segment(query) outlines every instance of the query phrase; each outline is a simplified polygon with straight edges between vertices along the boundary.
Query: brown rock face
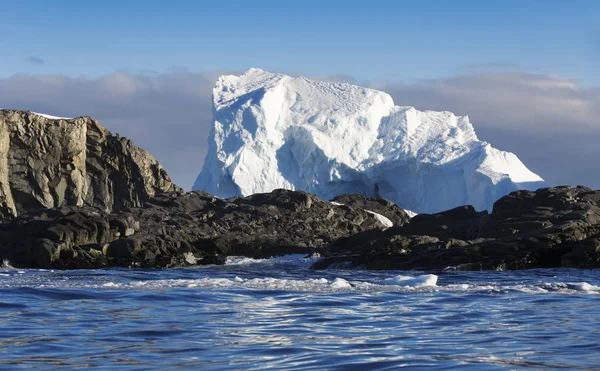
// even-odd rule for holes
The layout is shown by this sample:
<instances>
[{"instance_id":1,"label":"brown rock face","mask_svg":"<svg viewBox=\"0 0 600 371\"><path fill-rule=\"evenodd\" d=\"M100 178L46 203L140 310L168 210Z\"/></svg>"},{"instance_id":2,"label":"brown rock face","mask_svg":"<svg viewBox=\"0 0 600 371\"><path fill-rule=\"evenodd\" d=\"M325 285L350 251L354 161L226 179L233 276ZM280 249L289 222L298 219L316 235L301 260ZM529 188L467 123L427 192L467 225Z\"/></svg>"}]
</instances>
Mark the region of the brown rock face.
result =
<instances>
[{"instance_id":1,"label":"brown rock face","mask_svg":"<svg viewBox=\"0 0 600 371\"><path fill-rule=\"evenodd\" d=\"M147 152L137 147L128 139L113 135L97 121L89 117L81 117L73 119L52 119L26 111L10 110L0 110L0 222L13 218L26 210L66 206L94 206L108 212L123 208L141 206L144 201L159 193L182 190L173 184L161 165Z\"/></svg>"}]
</instances>

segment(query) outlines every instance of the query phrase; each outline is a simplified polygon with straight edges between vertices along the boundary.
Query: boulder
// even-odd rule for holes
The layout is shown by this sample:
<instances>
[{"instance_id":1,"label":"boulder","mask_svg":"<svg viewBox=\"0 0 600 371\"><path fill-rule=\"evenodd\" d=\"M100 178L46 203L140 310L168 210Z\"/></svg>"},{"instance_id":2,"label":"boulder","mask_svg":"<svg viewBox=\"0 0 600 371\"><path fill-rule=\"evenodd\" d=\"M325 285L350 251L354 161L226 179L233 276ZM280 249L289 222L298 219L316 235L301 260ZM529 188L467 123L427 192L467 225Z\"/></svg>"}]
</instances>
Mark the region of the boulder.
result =
<instances>
[{"instance_id":1,"label":"boulder","mask_svg":"<svg viewBox=\"0 0 600 371\"><path fill-rule=\"evenodd\" d=\"M409 222L410 218L407 212L391 201L383 198L371 198L357 194L345 194L334 197L331 201L338 203L371 211L384 216L397 226L401 226Z\"/></svg>"}]
</instances>

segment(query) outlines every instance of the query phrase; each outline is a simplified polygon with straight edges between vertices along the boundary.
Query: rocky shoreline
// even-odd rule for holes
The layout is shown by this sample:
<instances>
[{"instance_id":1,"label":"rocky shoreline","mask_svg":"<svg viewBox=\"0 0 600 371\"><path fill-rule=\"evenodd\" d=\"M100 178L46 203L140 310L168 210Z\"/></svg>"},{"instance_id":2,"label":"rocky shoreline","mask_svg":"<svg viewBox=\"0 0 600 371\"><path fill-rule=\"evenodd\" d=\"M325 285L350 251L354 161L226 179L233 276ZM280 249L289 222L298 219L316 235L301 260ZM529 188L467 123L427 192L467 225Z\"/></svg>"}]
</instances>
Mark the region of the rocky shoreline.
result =
<instances>
[{"instance_id":1,"label":"rocky shoreline","mask_svg":"<svg viewBox=\"0 0 600 371\"><path fill-rule=\"evenodd\" d=\"M416 215L409 223L382 231L370 231L338 240L328 248L326 257L314 265L315 270L331 267L362 267L368 269L411 269L506 270L565 267L572 268L600 268L600 191L594 191L586 187L561 186L530 191L520 190L503 197L496 202L492 213L477 212L469 205L439 213Z\"/></svg>"},{"instance_id":2,"label":"rocky shoreline","mask_svg":"<svg viewBox=\"0 0 600 371\"><path fill-rule=\"evenodd\" d=\"M530 191L516 191L498 200L492 213L476 212L470 205L435 214L422 214L410 219L402 209L387 200L368 198L358 195L344 195L345 204L321 200L314 195L297 191L280 190L241 198L220 199L203 192L174 192L158 195L145 202L142 207L126 207L112 214L91 206L69 206L27 212L0 226L0 259L8 259L13 266L64 269L82 269L114 266L135 267L176 267L211 264L223 264L228 256L242 256L260 258L290 254L319 254L322 258L311 268L415 269L502 270L561 267L582 268L600 268L600 192L583 187L557 187Z\"/></svg>"},{"instance_id":3,"label":"rocky shoreline","mask_svg":"<svg viewBox=\"0 0 600 371\"><path fill-rule=\"evenodd\" d=\"M110 214L93 207L66 207L48 210L37 210L20 216L0 226L0 257L9 260L13 266L67 269L96 268L108 266L147 267L169 267L202 264L223 264L227 256L266 257L294 253L322 253L337 239L373 229L386 228L374 214L349 206L337 206L307 193L282 190L276 190L268 194L259 194L243 198L219 199L203 192L173 193L163 194L149 200L140 208L127 208ZM408 220L408 216L399 208L390 210L390 216L402 220Z\"/></svg>"},{"instance_id":4,"label":"rocky shoreline","mask_svg":"<svg viewBox=\"0 0 600 371\"><path fill-rule=\"evenodd\" d=\"M24 111L0 110L0 258L17 267L66 269L88 269L114 266L155 268L223 264L229 255L262 258L295 253L318 254L321 258L312 268L418 269L501 270L561 267L600 268L600 192L584 187L566 186L514 192L496 201L492 213L475 211L470 205L434 214L421 214L413 218L391 201L357 195L341 195L328 202L306 192L279 189L268 193L222 199L200 191L184 192L172 182L157 160L127 139L112 134L92 118L54 119Z\"/></svg>"}]
</instances>

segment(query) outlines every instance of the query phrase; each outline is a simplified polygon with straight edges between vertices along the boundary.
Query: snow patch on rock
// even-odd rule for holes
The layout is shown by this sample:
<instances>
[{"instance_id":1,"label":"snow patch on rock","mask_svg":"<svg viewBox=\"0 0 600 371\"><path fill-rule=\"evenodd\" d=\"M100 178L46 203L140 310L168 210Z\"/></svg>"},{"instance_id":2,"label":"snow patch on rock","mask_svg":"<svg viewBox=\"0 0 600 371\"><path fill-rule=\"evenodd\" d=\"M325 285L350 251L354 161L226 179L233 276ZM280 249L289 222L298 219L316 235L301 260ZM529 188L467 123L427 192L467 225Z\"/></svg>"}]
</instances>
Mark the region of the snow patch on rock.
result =
<instances>
[{"instance_id":1,"label":"snow patch on rock","mask_svg":"<svg viewBox=\"0 0 600 371\"><path fill-rule=\"evenodd\" d=\"M416 213L410 210L405 210L407 209L403 210L408 214L409 218L411 218L411 219L419 214L417 213Z\"/></svg>"},{"instance_id":2,"label":"snow patch on rock","mask_svg":"<svg viewBox=\"0 0 600 371\"><path fill-rule=\"evenodd\" d=\"M55 116L49 115L47 114L30 111L28 112L31 112L33 114L44 117L50 119L62 119L67 120L71 119L71 118ZM4 108L0 108L1 111Z\"/></svg>"},{"instance_id":3,"label":"snow patch on rock","mask_svg":"<svg viewBox=\"0 0 600 371\"><path fill-rule=\"evenodd\" d=\"M39 116L41 116L50 119L63 119L67 120L71 119L71 118L55 116L50 115L41 113L34 112L30 112Z\"/></svg>"},{"instance_id":4,"label":"snow patch on rock","mask_svg":"<svg viewBox=\"0 0 600 371\"><path fill-rule=\"evenodd\" d=\"M394 225L392 221L386 217L382 215L369 210L364 210L368 213L372 215L382 224L387 228L393 227Z\"/></svg>"}]
</instances>

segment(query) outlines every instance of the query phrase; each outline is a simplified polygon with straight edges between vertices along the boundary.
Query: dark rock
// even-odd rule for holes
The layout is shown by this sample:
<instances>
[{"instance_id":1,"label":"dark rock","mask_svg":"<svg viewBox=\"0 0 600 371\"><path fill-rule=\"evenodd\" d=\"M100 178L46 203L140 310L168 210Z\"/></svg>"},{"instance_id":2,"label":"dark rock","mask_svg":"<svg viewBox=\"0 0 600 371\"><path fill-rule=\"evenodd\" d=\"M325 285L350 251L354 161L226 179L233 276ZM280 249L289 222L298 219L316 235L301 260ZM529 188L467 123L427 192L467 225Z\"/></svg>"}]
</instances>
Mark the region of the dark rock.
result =
<instances>
[{"instance_id":1,"label":"dark rock","mask_svg":"<svg viewBox=\"0 0 600 371\"><path fill-rule=\"evenodd\" d=\"M51 241L47 239L42 238L31 241L29 245L29 250L30 258L38 267L43 268L47 268L51 267L53 262L56 258L55 255L57 251L56 245Z\"/></svg>"},{"instance_id":2,"label":"dark rock","mask_svg":"<svg viewBox=\"0 0 600 371\"><path fill-rule=\"evenodd\" d=\"M600 191L593 191L589 188L564 186L530 191L513 192L497 201L491 214L476 212L470 205L431 215L424 214L414 217L408 224L383 231L368 231L335 241L324 252L325 259L314 265L314 269L324 269L331 265L362 266L371 269L440 269L449 268L467 270L492 269L496 270L556 267L600 268Z\"/></svg>"},{"instance_id":3,"label":"dark rock","mask_svg":"<svg viewBox=\"0 0 600 371\"><path fill-rule=\"evenodd\" d=\"M158 195L144 203L143 207L129 207L121 211L110 213L88 206L29 211L0 226L0 256L8 259L16 266L40 266L64 269L109 266L165 267L204 264L223 264L227 256L234 255L265 257L294 253L308 254L321 251L334 241L360 232L386 228L375 216L362 209L348 206L339 207L305 192L277 190L269 193L222 200L203 192L171 192ZM19 248L23 241L31 238L37 249L32 260L31 254ZM397 213L397 206L393 205L391 209Z\"/></svg>"},{"instance_id":4,"label":"dark rock","mask_svg":"<svg viewBox=\"0 0 600 371\"><path fill-rule=\"evenodd\" d=\"M133 255L136 249L141 249L142 244L140 240L132 238L124 238L115 240L108 244L103 254L110 258L131 258Z\"/></svg>"},{"instance_id":5,"label":"dark rock","mask_svg":"<svg viewBox=\"0 0 600 371\"><path fill-rule=\"evenodd\" d=\"M340 207L304 192L278 190L268 193L222 200L202 192L169 192L155 196L140 207L130 207L110 214L99 208L67 206L53 209L31 210L0 226L0 258L10 260L15 266L68 269L77 268L96 268L105 266L166 267L205 264L223 264L227 256L266 257L294 253L319 253L324 258L313 266L316 270L331 267L362 267L370 269L429 269L494 270L558 267L596 268L600 266L600 192L581 187L557 187L535 191L517 191L497 201L493 213L478 212L467 206L429 215L423 214L402 225L386 228L372 215L361 207L374 208L370 200L354 196L337 198L348 202ZM378 214L402 217L394 204L388 209L377 209Z\"/></svg>"},{"instance_id":6,"label":"dark rock","mask_svg":"<svg viewBox=\"0 0 600 371\"><path fill-rule=\"evenodd\" d=\"M400 226L409 222L411 217L401 208L391 201L381 198L370 198L357 194L343 194L335 197L332 201L353 207L368 210L382 215L388 218L395 226Z\"/></svg>"},{"instance_id":7,"label":"dark rock","mask_svg":"<svg viewBox=\"0 0 600 371\"><path fill-rule=\"evenodd\" d=\"M444 239L452 238L465 240L476 239L479 235L481 226L487 216L487 212L476 212L472 206L466 205L442 212L434 214L420 214L411 219L398 233L404 235L424 235L433 236Z\"/></svg>"}]
</instances>

